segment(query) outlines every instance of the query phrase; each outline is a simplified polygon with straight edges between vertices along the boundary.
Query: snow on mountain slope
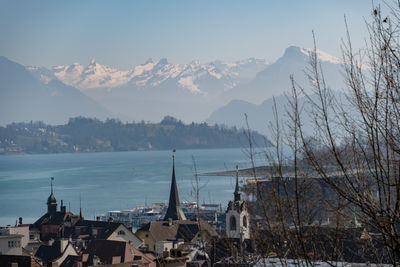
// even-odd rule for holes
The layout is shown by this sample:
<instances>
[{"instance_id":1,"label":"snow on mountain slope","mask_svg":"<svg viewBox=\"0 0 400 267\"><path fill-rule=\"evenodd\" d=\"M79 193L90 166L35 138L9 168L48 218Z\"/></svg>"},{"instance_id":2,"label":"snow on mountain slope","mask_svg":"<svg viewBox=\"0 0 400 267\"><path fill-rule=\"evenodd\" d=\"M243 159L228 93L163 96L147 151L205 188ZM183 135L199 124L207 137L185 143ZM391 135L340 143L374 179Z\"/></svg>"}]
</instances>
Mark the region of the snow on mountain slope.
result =
<instances>
[{"instance_id":1,"label":"snow on mountain slope","mask_svg":"<svg viewBox=\"0 0 400 267\"><path fill-rule=\"evenodd\" d=\"M245 100L252 103L260 103L264 100L273 96L277 96L289 91L291 88L290 76L293 76L296 82L305 88L310 90L309 81L305 74L305 70L309 69L310 56L313 51L312 49L301 48L296 46L291 46L285 49L284 54L273 63L269 65L264 69L256 74L256 77L248 82L233 88L230 92L231 99L236 99ZM325 75L327 85L331 88L336 90L340 90L344 87L343 78L340 72L341 67L340 60L322 51L317 50L317 56Z\"/></svg>"},{"instance_id":2,"label":"snow on mountain slope","mask_svg":"<svg viewBox=\"0 0 400 267\"><path fill-rule=\"evenodd\" d=\"M116 87L122 85L126 83L130 80L132 71L127 71L114 69L97 63L93 58L89 65L85 67L78 63L74 63L68 66L57 66L53 68L54 75L61 81L65 84L76 87L80 89L96 88L103 87Z\"/></svg>"},{"instance_id":3,"label":"snow on mountain slope","mask_svg":"<svg viewBox=\"0 0 400 267\"><path fill-rule=\"evenodd\" d=\"M167 81L174 80L179 87L186 89L196 94L202 94L206 95L208 88L202 88L201 83L208 83L204 80L219 80L220 84L221 90L228 90L247 79L253 78L256 74L267 66L265 60L252 58L230 63L218 61L203 64L196 60L186 64L175 64L169 63L165 58L155 62L150 59L143 64L135 66L129 70L120 70L99 64L93 58L88 66L84 66L79 63L74 63L70 65L64 65L56 66L49 70L42 68L28 67L29 70L40 77L44 81L49 81L56 78L66 84L84 90L96 88L104 88L111 90L118 87L125 86L144 87L149 88L156 87Z\"/></svg>"},{"instance_id":4,"label":"snow on mountain slope","mask_svg":"<svg viewBox=\"0 0 400 267\"><path fill-rule=\"evenodd\" d=\"M168 114L188 122L195 121L201 121L210 116L212 112L233 100L244 100L252 104L256 103L261 104L265 99L282 94L290 90L291 86L289 76L293 75L297 82L307 89L309 83L303 72L309 65L311 49L289 46L281 57L269 65L264 59L250 58L234 62L226 62L218 60L207 63L202 63L197 60L184 64L176 64L168 62L166 58L155 61L149 59L144 63L127 70L122 70L102 65L93 60L87 66L76 63L70 65L58 66L51 69L32 67L26 67L37 79L46 84L54 80L77 88L92 99L114 113L127 119L158 121ZM343 86L343 79L339 71L340 67L340 60L328 54L318 50L317 54L324 72L328 86L339 91ZM226 123L222 119L219 123Z\"/></svg>"},{"instance_id":5,"label":"snow on mountain slope","mask_svg":"<svg viewBox=\"0 0 400 267\"><path fill-rule=\"evenodd\" d=\"M215 66L225 75L228 75L233 78L233 77L243 82L253 79L257 73L265 69L268 64L265 59L259 58L249 58L240 61L234 62L225 62L217 60L211 63Z\"/></svg>"},{"instance_id":6,"label":"snow on mountain slope","mask_svg":"<svg viewBox=\"0 0 400 267\"><path fill-rule=\"evenodd\" d=\"M317 49L316 52L318 60L323 62L327 62L335 64L339 64L341 63L340 59L337 58L321 50ZM309 48L300 48L300 52L307 56L308 56L312 53L314 53L314 50Z\"/></svg>"}]
</instances>

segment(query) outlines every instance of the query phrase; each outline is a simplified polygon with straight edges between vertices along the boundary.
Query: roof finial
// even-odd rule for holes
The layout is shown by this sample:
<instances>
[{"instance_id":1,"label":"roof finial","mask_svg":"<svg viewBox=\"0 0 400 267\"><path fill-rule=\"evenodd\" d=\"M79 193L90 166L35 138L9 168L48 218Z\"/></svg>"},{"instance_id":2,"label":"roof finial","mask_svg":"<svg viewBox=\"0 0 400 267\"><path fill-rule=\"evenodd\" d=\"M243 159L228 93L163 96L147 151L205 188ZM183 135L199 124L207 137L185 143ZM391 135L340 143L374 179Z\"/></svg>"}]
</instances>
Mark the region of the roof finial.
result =
<instances>
[{"instance_id":1,"label":"roof finial","mask_svg":"<svg viewBox=\"0 0 400 267\"><path fill-rule=\"evenodd\" d=\"M172 153L173 165L173 173L175 173L174 166L174 162L176 149L173 149Z\"/></svg>"},{"instance_id":2,"label":"roof finial","mask_svg":"<svg viewBox=\"0 0 400 267\"><path fill-rule=\"evenodd\" d=\"M53 194L53 183L54 177L51 177L51 194Z\"/></svg>"}]
</instances>

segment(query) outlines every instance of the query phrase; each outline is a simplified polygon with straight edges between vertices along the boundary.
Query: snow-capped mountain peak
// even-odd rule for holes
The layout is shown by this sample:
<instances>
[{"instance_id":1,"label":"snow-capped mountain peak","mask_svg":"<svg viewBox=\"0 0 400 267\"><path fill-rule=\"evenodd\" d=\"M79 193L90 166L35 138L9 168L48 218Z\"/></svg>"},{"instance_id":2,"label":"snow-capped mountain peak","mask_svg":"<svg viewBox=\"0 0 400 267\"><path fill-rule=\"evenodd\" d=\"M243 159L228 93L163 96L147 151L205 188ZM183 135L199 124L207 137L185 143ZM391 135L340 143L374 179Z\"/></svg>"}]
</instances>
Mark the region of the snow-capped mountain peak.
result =
<instances>
[{"instance_id":1,"label":"snow-capped mountain peak","mask_svg":"<svg viewBox=\"0 0 400 267\"><path fill-rule=\"evenodd\" d=\"M321 50L317 49L316 52L318 60L335 64L341 64L340 59L337 58ZM314 50L309 48L302 48L300 49L301 53L302 53L308 56L313 53L314 53Z\"/></svg>"},{"instance_id":2,"label":"snow-capped mountain peak","mask_svg":"<svg viewBox=\"0 0 400 267\"><path fill-rule=\"evenodd\" d=\"M134 66L131 70L120 70L100 64L93 57L87 66L76 63L69 65L60 65L54 67L46 73L42 80L58 79L65 84L73 86L82 90L97 88L104 88L111 90L116 87L129 86L148 88L159 86L167 81L173 81L178 86L196 94L205 94L215 86L219 90L228 90L240 83L255 76L256 73L266 67L265 60L261 59L250 58L232 63L228 62L217 61L208 63L202 63L198 60L194 60L187 64L176 64L170 63L165 57L155 62L150 58L142 64Z\"/></svg>"},{"instance_id":3,"label":"snow-capped mountain peak","mask_svg":"<svg viewBox=\"0 0 400 267\"><path fill-rule=\"evenodd\" d=\"M296 46L291 46L286 49L283 57L286 58L304 57L307 58L313 53L314 53L314 49L308 48L303 48ZM324 62L328 62L334 64L339 64L341 63L340 59L337 58L321 50L317 49L316 52L318 60Z\"/></svg>"}]
</instances>

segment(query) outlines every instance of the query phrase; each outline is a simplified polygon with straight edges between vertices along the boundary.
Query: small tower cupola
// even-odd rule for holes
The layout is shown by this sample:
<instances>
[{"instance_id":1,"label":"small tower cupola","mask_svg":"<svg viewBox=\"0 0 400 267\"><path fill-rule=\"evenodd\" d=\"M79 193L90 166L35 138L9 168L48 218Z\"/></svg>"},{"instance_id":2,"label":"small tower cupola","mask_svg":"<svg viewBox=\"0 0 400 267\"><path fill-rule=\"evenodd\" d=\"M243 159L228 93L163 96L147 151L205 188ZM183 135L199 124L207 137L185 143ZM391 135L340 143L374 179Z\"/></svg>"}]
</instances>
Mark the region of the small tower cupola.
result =
<instances>
[{"instance_id":1,"label":"small tower cupola","mask_svg":"<svg viewBox=\"0 0 400 267\"><path fill-rule=\"evenodd\" d=\"M53 183L54 177L51 177L51 193L49 197L48 198L47 203L48 209L48 213L55 213L57 210L57 201L54 195L53 190Z\"/></svg>"},{"instance_id":2,"label":"small tower cupola","mask_svg":"<svg viewBox=\"0 0 400 267\"><path fill-rule=\"evenodd\" d=\"M169 219L176 220L186 220L186 218L181 208L179 198L175 174L174 161L175 157L174 152L176 152L175 148L172 155L173 163L172 174L172 178L170 192L169 203L168 208L166 214L164 218L164 221L168 221Z\"/></svg>"}]
</instances>

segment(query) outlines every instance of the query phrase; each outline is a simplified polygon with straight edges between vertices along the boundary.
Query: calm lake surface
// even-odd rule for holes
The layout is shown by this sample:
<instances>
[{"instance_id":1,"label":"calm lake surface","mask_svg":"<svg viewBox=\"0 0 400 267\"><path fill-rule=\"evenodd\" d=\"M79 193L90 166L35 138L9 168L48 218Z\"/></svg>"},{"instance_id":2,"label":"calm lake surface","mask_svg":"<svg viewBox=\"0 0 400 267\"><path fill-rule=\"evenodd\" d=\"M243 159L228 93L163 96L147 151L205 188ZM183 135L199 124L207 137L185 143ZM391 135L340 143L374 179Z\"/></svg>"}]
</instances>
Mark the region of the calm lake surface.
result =
<instances>
[{"instance_id":1,"label":"calm lake surface","mask_svg":"<svg viewBox=\"0 0 400 267\"><path fill-rule=\"evenodd\" d=\"M140 205L168 201L172 167L171 151L134 151L132 152L114 152L70 154L20 155L0 155L0 227L9 224L13 225L19 217L23 217L23 223L32 223L47 211L46 201L50 193L50 177L54 177L54 193L60 205L62 199L66 208L79 215L79 199L81 195L83 216L89 220L110 210L130 209ZM249 167L250 163L243 149L210 149L208 150L181 150L176 152L175 161L175 167L180 197L180 201L194 201L193 186L194 172L192 156L196 157L197 173L231 170L237 165L241 168ZM200 182L203 186L200 192L200 201L221 203L226 207L228 201L233 198L234 181L233 177L212 177L200 176Z\"/></svg>"}]
</instances>

